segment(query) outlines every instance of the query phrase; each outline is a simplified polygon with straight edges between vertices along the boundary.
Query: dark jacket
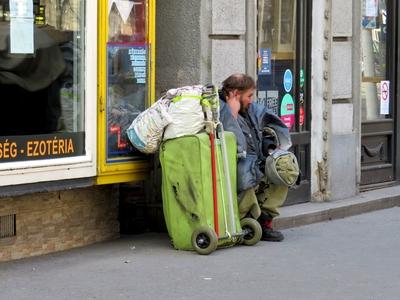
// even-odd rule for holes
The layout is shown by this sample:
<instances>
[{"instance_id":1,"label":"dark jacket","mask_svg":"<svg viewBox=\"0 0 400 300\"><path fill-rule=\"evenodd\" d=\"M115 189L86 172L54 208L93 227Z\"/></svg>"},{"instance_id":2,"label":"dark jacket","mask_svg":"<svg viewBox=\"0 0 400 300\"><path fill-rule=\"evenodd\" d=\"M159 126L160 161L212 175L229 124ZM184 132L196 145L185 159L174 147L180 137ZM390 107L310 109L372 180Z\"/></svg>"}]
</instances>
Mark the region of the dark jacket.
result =
<instances>
[{"instance_id":1,"label":"dark jacket","mask_svg":"<svg viewBox=\"0 0 400 300\"><path fill-rule=\"evenodd\" d=\"M280 140L282 148L289 148L291 144L289 130L279 118L279 117L273 114L263 105L252 103L249 107L247 114L239 114L236 120L232 115L231 110L224 100L220 100L220 120L225 130L233 132L237 138L238 154L237 179L237 188L239 192L255 187L259 184L264 175L262 171L265 158L262 152L263 128L268 126L275 130Z\"/></svg>"}]
</instances>

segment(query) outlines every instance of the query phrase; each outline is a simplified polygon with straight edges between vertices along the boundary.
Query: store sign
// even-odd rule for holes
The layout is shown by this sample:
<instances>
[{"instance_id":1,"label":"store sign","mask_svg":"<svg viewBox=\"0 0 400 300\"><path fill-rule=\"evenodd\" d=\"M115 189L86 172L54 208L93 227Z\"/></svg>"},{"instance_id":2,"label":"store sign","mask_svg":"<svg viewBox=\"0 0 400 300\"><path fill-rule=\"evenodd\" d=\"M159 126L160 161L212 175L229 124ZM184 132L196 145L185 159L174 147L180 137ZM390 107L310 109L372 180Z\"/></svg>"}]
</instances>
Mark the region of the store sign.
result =
<instances>
[{"instance_id":1,"label":"store sign","mask_svg":"<svg viewBox=\"0 0 400 300\"><path fill-rule=\"evenodd\" d=\"M291 71L292 70L287 69L284 74L284 78L283 82L285 91L288 93L290 92L293 86L293 75Z\"/></svg>"},{"instance_id":2,"label":"store sign","mask_svg":"<svg viewBox=\"0 0 400 300\"><path fill-rule=\"evenodd\" d=\"M304 105L305 103L304 92L301 87L299 93L299 125L302 126L304 125L305 119L305 114Z\"/></svg>"},{"instance_id":3,"label":"store sign","mask_svg":"<svg viewBox=\"0 0 400 300\"><path fill-rule=\"evenodd\" d=\"M280 114L279 113L279 91L275 90L271 90L267 91L258 91L258 97L257 102L262 105L266 106L270 112L276 115Z\"/></svg>"},{"instance_id":4,"label":"store sign","mask_svg":"<svg viewBox=\"0 0 400 300\"><path fill-rule=\"evenodd\" d=\"M147 62L147 50L145 46L142 46L138 47L133 47L129 48L128 53L130 60L132 69L134 76L134 78L136 78L138 84L145 84L147 75L146 76Z\"/></svg>"},{"instance_id":5,"label":"store sign","mask_svg":"<svg viewBox=\"0 0 400 300\"><path fill-rule=\"evenodd\" d=\"M63 133L39 135L14 136L0 137L0 163L31 160L48 159L60 158L78 156L85 154L85 132L77 132L75 133Z\"/></svg>"},{"instance_id":6,"label":"store sign","mask_svg":"<svg viewBox=\"0 0 400 300\"><path fill-rule=\"evenodd\" d=\"M389 114L389 105L390 81L381 81L380 86L381 95L380 104L380 114L387 115L385 114Z\"/></svg>"},{"instance_id":7,"label":"store sign","mask_svg":"<svg viewBox=\"0 0 400 300\"><path fill-rule=\"evenodd\" d=\"M304 125L305 116L304 107L302 106L300 106L299 111L299 125L302 126Z\"/></svg>"},{"instance_id":8,"label":"store sign","mask_svg":"<svg viewBox=\"0 0 400 300\"><path fill-rule=\"evenodd\" d=\"M278 115L279 111L279 91L275 90L269 90L268 92L267 90L266 104L267 108L273 113L276 115Z\"/></svg>"},{"instance_id":9,"label":"store sign","mask_svg":"<svg viewBox=\"0 0 400 300\"><path fill-rule=\"evenodd\" d=\"M110 44L107 46L108 58L108 63L109 67L108 72L108 79L117 76L125 76L126 78L130 77L134 78L136 83L141 84L146 84L147 80L147 63L148 47L145 45L119 44L108 43ZM111 64L115 64L115 61L119 61L122 65L111 66ZM116 74L115 72L115 68L120 68Z\"/></svg>"},{"instance_id":10,"label":"store sign","mask_svg":"<svg viewBox=\"0 0 400 300\"><path fill-rule=\"evenodd\" d=\"M305 79L305 74L304 69L300 69L299 84L300 88L303 88L304 87Z\"/></svg>"},{"instance_id":11,"label":"store sign","mask_svg":"<svg viewBox=\"0 0 400 300\"><path fill-rule=\"evenodd\" d=\"M287 94L283 97L281 105L281 117L280 117L284 124L290 129L291 129L295 122L295 107L293 99L291 95Z\"/></svg>"},{"instance_id":12,"label":"store sign","mask_svg":"<svg viewBox=\"0 0 400 300\"><path fill-rule=\"evenodd\" d=\"M259 76L260 75L270 75L272 70L271 69L271 48L261 48L259 52L258 63Z\"/></svg>"}]
</instances>

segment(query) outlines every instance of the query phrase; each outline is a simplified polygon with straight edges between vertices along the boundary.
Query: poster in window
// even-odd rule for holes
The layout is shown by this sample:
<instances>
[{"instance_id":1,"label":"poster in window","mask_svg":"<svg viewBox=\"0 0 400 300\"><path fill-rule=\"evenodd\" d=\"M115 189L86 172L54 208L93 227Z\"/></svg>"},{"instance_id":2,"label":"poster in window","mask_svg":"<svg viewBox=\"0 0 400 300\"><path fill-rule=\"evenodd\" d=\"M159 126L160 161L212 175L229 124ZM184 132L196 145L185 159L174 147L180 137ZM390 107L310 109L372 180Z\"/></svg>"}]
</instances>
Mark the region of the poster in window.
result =
<instances>
[{"instance_id":1,"label":"poster in window","mask_svg":"<svg viewBox=\"0 0 400 300\"><path fill-rule=\"evenodd\" d=\"M9 5L10 3L10 53L17 54L34 54L34 25L33 4L31 0L10 0Z\"/></svg>"},{"instance_id":2,"label":"poster in window","mask_svg":"<svg viewBox=\"0 0 400 300\"><path fill-rule=\"evenodd\" d=\"M119 43L115 44L111 43L107 47L108 60L107 65L107 158L114 159L124 157L129 157L137 154L137 150L130 144L126 131L132 122L145 108L146 102L147 80L147 62L148 48L145 44L131 43Z\"/></svg>"}]
</instances>

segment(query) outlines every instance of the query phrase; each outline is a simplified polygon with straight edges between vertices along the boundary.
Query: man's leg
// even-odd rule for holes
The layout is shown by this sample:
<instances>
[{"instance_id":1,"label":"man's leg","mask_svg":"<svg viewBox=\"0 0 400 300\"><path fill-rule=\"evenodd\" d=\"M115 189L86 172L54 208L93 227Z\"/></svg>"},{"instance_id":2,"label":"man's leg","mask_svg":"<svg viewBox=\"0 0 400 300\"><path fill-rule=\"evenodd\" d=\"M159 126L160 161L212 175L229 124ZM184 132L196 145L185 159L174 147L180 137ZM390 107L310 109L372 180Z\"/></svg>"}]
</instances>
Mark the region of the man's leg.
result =
<instances>
[{"instance_id":1,"label":"man's leg","mask_svg":"<svg viewBox=\"0 0 400 300\"><path fill-rule=\"evenodd\" d=\"M265 186L260 186L260 190L257 193L257 197L259 204L261 208L261 214L258 220L262 226L263 232L262 240L269 241L281 241L285 238L282 233L273 229L272 222L273 218L279 215L279 211L278 209L286 200L288 191L288 187L272 184L265 184Z\"/></svg>"},{"instance_id":2,"label":"man's leg","mask_svg":"<svg viewBox=\"0 0 400 300\"><path fill-rule=\"evenodd\" d=\"M250 214L254 219L258 219L261 214L261 212L257 198L254 187L247 190L242 192L238 195L238 201L239 215L240 219L242 219L247 216L246 215Z\"/></svg>"}]
</instances>

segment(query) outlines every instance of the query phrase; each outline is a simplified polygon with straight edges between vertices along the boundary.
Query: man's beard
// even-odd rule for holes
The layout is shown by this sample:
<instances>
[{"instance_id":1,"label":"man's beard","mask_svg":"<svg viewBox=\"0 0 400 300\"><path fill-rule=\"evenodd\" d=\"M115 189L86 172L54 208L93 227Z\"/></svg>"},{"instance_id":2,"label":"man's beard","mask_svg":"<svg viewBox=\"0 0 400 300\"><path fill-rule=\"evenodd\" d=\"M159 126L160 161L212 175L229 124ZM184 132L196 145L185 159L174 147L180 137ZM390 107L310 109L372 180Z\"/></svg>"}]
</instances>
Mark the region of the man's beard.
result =
<instances>
[{"instance_id":1,"label":"man's beard","mask_svg":"<svg viewBox=\"0 0 400 300\"><path fill-rule=\"evenodd\" d=\"M240 113L244 114L248 112L248 108L241 105L240 112Z\"/></svg>"},{"instance_id":2,"label":"man's beard","mask_svg":"<svg viewBox=\"0 0 400 300\"><path fill-rule=\"evenodd\" d=\"M246 114L248 111L248 106L246 107L241 103L243 103L242 99L243 100L241 96L239 100L240 104L240 108L239 112L243 114Z\"/></svg>"}]
</instances>

